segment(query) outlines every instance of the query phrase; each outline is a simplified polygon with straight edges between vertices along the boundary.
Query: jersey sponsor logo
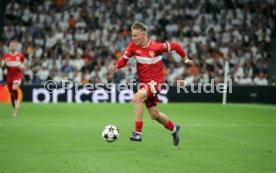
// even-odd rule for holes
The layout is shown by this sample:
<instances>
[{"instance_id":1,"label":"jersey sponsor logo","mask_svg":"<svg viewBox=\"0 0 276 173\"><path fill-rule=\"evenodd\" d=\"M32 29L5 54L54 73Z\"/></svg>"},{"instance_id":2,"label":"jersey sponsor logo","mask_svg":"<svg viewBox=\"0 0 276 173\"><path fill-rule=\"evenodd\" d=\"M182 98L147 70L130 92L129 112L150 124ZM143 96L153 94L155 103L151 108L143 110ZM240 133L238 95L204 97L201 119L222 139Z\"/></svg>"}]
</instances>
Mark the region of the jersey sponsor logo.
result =
<instances>
[{"instance_id":1,"label":"jersey sponsor logo","mask_svg":"<svg viewBox=\"0 0 276 173\"><path fill-rule=\"evenodd\" d=\"M137 54L141 53L141 50L137 50L136 53L139 53Z\"/></svg>"},{"instance_id":2,"label":"jersey sponsor logo","mask_svg":"<svg viewBox=\"0 0 276 173\"><path fill-rule=\"evenodd\" d=\"M17 55L16 60L19 61L20 59L19 55L18 57Z\"/></svg>"},{"instance_id":3,"label":"jersey sponsor logo","mask_svg":"<svg viewBox=\"0 0 276 173\"><path fill-rule=\"evenodd\" d=\"M152 57L154 57L155 53L154 51L149 51L149 55Z\"/></svg>"},{"instance_id":4,"label":"jersey sponsor logo","mask_svg":"<svg viewBox=\"0 0 276 173\"><path fill-rule=\"evenodd\" d=\"M138 63L145 64L155 64L161 60L162 58L162 56L158 56L153 58L149 58L140 56L136 56L136 59Z\"/></svg>"},{"instance_id":5,"label":"jersey sponsor logo","mask_svg":"<svg viewBox=\"0 0 276 173\"><path fill-rule=\"evenodd\" d=\"M7 64L8 67L16 67L20 65L20 61L8 61Z\"/></svg>"}]
</instances>

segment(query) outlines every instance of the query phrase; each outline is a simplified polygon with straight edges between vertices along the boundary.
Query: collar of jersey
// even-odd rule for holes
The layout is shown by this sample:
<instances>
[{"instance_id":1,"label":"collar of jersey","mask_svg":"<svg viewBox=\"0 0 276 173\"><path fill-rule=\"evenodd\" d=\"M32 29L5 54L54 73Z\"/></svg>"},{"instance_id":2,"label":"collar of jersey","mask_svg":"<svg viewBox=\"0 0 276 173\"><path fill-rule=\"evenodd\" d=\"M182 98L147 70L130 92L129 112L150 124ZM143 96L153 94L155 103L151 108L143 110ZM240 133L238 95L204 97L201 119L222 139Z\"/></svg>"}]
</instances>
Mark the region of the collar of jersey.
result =
<instances>
[{"instance_id":1,"label":"collar of jersey","mask_svg":"<svg viewBox=\"0 0 276 173\"><path fill-rule=\"evenodd\" d=\"M149 40L147 45L141 48L145 48L149 46L151 42L151 40Z\"/></svg>"}]
</instances>

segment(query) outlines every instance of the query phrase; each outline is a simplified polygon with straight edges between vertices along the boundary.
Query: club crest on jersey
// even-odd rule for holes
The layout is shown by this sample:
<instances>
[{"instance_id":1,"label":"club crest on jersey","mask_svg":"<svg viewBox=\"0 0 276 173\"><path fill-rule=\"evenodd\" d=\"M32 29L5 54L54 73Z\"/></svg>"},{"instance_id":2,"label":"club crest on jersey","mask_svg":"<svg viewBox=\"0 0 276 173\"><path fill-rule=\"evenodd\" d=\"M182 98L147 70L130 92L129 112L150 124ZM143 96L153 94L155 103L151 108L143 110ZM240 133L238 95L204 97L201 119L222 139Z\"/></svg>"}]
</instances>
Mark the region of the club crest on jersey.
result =
<instances>
[{"instance_id":1,"label":"club crest on jersey","mask_svg":"<svg viewBox=\"0 0 276 173\"><path fill-rule=\"evenodd\" d=\"M152 57L154 57L155 53L154 51L149 51L149 55Z\"/></svg>"}]
</instances>

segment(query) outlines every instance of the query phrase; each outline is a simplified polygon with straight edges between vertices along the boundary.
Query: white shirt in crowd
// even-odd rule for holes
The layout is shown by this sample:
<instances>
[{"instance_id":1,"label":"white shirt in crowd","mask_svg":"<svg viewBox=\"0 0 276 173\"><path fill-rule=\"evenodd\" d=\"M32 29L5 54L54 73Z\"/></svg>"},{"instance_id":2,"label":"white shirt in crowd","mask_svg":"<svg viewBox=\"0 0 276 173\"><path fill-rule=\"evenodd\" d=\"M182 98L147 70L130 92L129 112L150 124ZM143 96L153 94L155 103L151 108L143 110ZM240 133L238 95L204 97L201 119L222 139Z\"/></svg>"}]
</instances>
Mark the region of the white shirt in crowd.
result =
<instances>
[{"instance_id":1,"label":"white shirt in crowd","mask_svg":"<svg viewBox=\"0 0 276 173\"><path fill-rule=\"evenodd\" d=\"M257 85L266 86L268 85L268 80L265 78L261 78L257 76L258 77L255 77L253 82Z\"/></svg>"}]
</instances>

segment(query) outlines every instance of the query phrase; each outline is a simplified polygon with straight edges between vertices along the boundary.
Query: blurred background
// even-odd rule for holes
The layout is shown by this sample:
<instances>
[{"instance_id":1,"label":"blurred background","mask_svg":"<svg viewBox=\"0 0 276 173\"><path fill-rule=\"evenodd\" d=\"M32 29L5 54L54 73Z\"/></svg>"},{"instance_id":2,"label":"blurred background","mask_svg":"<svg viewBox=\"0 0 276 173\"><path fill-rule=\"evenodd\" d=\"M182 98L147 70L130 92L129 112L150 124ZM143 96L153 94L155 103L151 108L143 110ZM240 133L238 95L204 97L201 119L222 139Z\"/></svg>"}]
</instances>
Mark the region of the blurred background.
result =
<instances>
[{"instance_id":1,"label":"blurred background","mask_svg":"<svg viewBox=\"0 0 276 173\"><path fill-rule=\"evenodd\" d=\"M9 51L8 42L12 39L16 39L20 42L18 50L26 56L27 67L24 73L24 79L23 86L30 85L40 85L49 80L53 80L59 83L63 80L67 79L84 84L89 82L96 83L126 83L131 79L137 79L134 57L126 67L115 72L110 71L110 66L120 58L131 39L130 28L134 21L144 22L149 28L149 38L161 42L176 42L180 43L190 58L195 61L195 66L191 67L186 66L176 52L163 53L164 71L168 85L176 85L176 80L185 80L185 84L209 83L213 78L216 84L223 82L225 60L229 61L230 71L228 77L231 78L234 86L276 86L276 55L275 20L276 11L274 0L246 0L226 1L211 0L207 1L199 0L182 1L178 0L136 0L132 1L126 0L96 0L92 1L86 0L53 0L49 1L37 0L3 0L1 6L1 22L0 28L1 32L0 51L0 56ZM6 71L0 70L0 81L4 82Z\"/></svg>"},{"instance_id":2,"label":"blurred background","mask_svg":"<svg viewBox=\"0 0 276 173\"><path fill-rule=\"evenodd\" d=\"M0 56L9 51L8 42L16 38L19 42L18 50L25 55L27 65L18 98L24 101L16 118L11 117L12 109L9 92L6 86L6 70L0 69L0 173L89 173L139 173L143 172L160 173L222 173L276 173L276 165L276 35L275 31L276 5L275 0L44 0L0 0ZM120 103L131 103L135 91L127 89L121 91L102 89L91 91L80 87L77 93L72 88L63 92L60 85L61 80L71 80L77 83L86 84L110 83L114 86L128 83L132 79L137 79L135 63L135 57L131 59L125 68L112 72L109 67L123 55L127 45L131 41L130 28L135 21L142 21L149 26L149 38L161 42L178 42L196 64L192 67L184 64L176 52L163 53L163 71L170 90L162 90L159 96L160 102L169 104L158 104L158 108L176 123L181 125L180 137L181 141L178 147L173 146L170 132L151 119L147 111L144 111L143 143L133 143L128 140L134 126L133 105ZM120 138L112 144L102 139L101 132L108 123L120 128ZM224 73L227 78L232 80L228 88L227 97L216 90L219 84L224 83ZM44 83L50 79L59 85L54 91L50 92L44 88ZM179 93L176 84L184 79L188 93L181 89ZM198 91L205 88L201 84L209 84L213 81L216 89L211 93L212 86L207 87L209 92ZM229 62L229 73L225 72L225 62ZM224 97L227 105L221 106ZM197 93L192 93L194 83Z\"/></svg>"}]
</instances>

